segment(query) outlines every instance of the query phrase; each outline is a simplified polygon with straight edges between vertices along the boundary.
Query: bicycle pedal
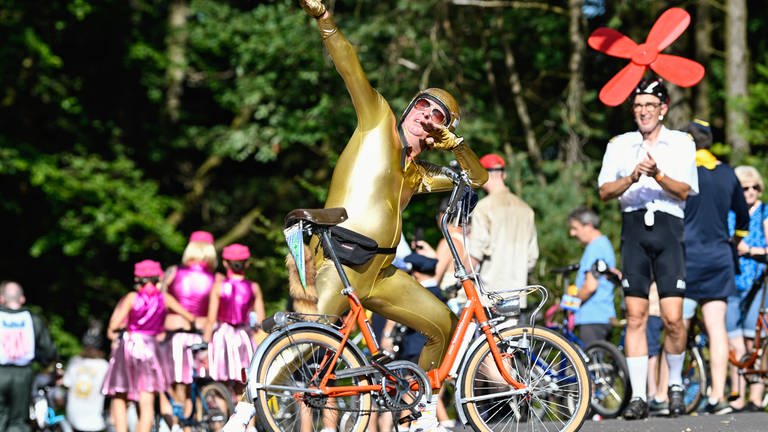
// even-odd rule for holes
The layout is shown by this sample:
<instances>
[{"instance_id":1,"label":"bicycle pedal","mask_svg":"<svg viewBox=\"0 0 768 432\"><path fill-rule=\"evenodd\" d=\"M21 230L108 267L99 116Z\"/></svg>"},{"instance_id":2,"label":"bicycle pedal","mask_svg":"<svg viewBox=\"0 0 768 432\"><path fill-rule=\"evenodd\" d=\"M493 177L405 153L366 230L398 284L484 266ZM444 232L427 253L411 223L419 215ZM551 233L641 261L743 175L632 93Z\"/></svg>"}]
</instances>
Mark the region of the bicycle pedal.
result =
<instances>
[{"instance_id":1,"label":"bicycle pedal","mask_svg":"<svg viewBox=\"0 0 768 432\"><path fill-rule=\"evenodd\" d=\"M408 415L404 417L402 417L398 420L398 424L402 425L410 422L415 421L422 416L421 412L415 411L417 412L412 412Z\"/></svg>"}]
</instances>

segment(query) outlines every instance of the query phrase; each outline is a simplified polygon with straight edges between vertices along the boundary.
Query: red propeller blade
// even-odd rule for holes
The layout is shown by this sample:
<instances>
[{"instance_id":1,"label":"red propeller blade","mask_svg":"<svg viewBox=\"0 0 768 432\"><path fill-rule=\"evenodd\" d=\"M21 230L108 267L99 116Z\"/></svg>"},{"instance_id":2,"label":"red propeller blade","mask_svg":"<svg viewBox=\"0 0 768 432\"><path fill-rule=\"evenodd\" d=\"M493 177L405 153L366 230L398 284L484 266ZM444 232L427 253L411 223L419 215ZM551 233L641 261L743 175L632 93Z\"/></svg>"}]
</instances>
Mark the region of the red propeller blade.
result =
<instances>
[{"instance_id":1,"label":"red propeller blade","mask_svg":"<svg viewBox=\"0 0 768 432\"><path fill-rule=\"evenodd\" d=\"M630 62L607 83L604 85L599 94L600 101L609 106L616 106L621 104L626 99L643 76L644 72L646 71L647 67Z\"/></svg>"},{"instance_id":2,"label":"red propeller blade","mask_svg":"<svg viewBox=\"0 0 768 432\"><path fill-rule=\"evenodd\" d=\"M666 48L682 34L688 26L691 20L690 16L684 9L678 8L670 8L661 15L654 24L647 37L646 44L656 49L660 52Z\"/></svg>"},{"instance_id":3,"label":"red propeller blade","mask_svg":"<svg viewBox=\"0 0 768 432\"><path fill-rule=\"evenodd\" d=\"M652 70L665 79L673 83L682 87L690 87L698 83L704 77L705 71L704 67L699 63L689 59L674 55L660 54L650 66Z\"/></svg>"},{"instance_id":4,"label":"red propeller blade","mask_svg":"<svg viewBox=\"0 0 768 432\"><path fill-rule=\"evenodd\" d=\"M592 48L611 56L622 58L630 58L637 47L637 45L632 39L613 29L605 27L601 27L592 32L588 40L588 45Z\"/></svg>"}]
</instances>

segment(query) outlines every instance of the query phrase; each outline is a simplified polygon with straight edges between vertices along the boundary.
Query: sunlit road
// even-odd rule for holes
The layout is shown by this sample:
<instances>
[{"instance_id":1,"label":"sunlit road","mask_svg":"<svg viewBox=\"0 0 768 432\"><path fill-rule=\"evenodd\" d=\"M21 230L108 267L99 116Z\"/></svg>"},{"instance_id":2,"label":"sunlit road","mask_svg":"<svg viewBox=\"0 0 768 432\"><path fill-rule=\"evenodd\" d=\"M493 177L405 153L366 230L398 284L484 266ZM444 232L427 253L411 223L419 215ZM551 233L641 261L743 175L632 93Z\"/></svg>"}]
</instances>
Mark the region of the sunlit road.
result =
<instances>
[{"instance_id":1,"label":"sunlit road","mask_svg":"<svg viewBox=\"0 0 768 432\"><path fill-rule=\"evenodd\" d=\"M648 431L669 432L737 432L763 432L768 431L768 413L764 412L757 413L740 413L716 416L712 415L682 416L677 418L655 417L639 421L628 421L621 419L616 419L597 421L585 421L581 429L582 432L644 432Z\"/></svg>"},{"instance_id":2,"label":"sunlit road","mask_svg":"<svg viewBox=\"0 0 768 432\"><path fill-rule=\"evenodd\" d=\"M682 416L677 418L655 417L639 421L629 421L621 419L616 419L596 421L589 420L585 421L580 431L585 432L764 432L768 431L768 411L758 413L742 413L717 416L707 415ZM453 429L454 432L470 432L472 428L459 426ZM520 430L528 430L521 427Z\"/></svg>"}]
</instances>

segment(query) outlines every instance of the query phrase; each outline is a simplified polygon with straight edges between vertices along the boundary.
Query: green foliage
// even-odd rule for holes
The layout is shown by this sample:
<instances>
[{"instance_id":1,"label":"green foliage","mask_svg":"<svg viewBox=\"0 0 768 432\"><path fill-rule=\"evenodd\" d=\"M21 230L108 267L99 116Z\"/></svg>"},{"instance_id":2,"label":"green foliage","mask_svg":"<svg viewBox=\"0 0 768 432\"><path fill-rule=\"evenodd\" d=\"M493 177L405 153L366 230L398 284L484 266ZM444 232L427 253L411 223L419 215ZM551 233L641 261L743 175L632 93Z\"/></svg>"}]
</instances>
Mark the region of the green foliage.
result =
<instances>
[{"instance_id":1,"label":"green foliage","mask_svg":"<svg viewBox=\"0 0 768 432\"><path fill-rule=\"evenodd\" d=\"M121 156L113 161L106 161L95 155L82 156L67 154L45 156L37 160L29 167L29 179L32 186L37 187L48 197L47 201L54 212L61 215L58 221L58 230L52 230L39 238L33 245L30 252L31 256L39 256L55 247L60 247L65 255L89 259L97 251L93 243L105 243L114 247L120 259L125 260L132 256L143 254L148 245L141 240L150 232L161 247L180 250L184 241L165 220L166 215L175 208L174 200L161 196L155 183L144 180L132 161Z\"/></svg>"},{"instance_id":2,"label":"green foliage","mask_svg":"<svg viewBox=\"0 0 768 432\"><path fill-rule=\"evenodd\" d=\"M357 124L347 90L324 50L315 24L293 0L250 2L223 0L189 0L185 24L173 34L168 23L169 10L183 2L67 0L40 7L39 2L7 0L0 4L0 22L6 36L0 51L0 223L9 228L6 241L11 247L0 267L3 277L20 280L28 289L28 301L38 304L56 326L57 341L69 354L77 345L63 334L83 331L87 317L108 315L117 299L130 288L130 262L149 257L176 264L189 232L201 228L250 246L256 258L247 275L260 282L270 313L286 307L285 245L281 233L283 216L293 208L322 206L338 155ZM565 216L578 205L591 206L603 217L602 231L618 246L620 217L617 201L600 202L595 182L605 144L611 136L634 127L625 109L608 109L597 101L597 91L621 66L620 61L589 50L585 53L583 119L575 128L582 145L582 163L568 166L560 159L570 132L563 121L571 50L563 2L518 2L503 8L461 6L441 0L371 2L355 0L337 0L330 3L340 28L355 45L368 78L399 114L419 88L434 86L452 91L463 106L459 132L478 154L496 151L509 157L509 186L536 210L541 256L534 278L551 288L560 289L547 270L577 260L583 247L568 236ZM755 62L749 96L751 154L744 160L765 170L768 99L764 17L752 14L749 24L751 56ZM641 41L664 6L659 2L607 2L606 14L589 19L585 35L598 26L609 25ZM434 217L441 195L416 196L404 214L405 233L423 225L429 241L439 240ZM533 133L544 160L539 167L531 160L511 87L507 51L513 53ZM713 126L723 125L724 60L716 55L706 67L711 94ZM715 8L714 48L721 52L723 13ZM170 84L179 84L176 114L169 104ZM449 163L450 153L431 152L426 157L437 163ZM177 65L170 58L171 47L183 54ZM728 146L716 147L717 155L727 155ZM253 221L240 230L232 230L243 221ZM181 73L181 79L171 80L171 70Z\"/></svg>"},{"instance_id":3,"label":"green foliage","mask_svg":"<svg viewBox=\"0 0 768 432\"><path fill-rule=\"evenodd\" d=\"M30 306L30 311L38 316L45 317L46 324L52 339L57 349L58 358L64 360L68 359L75 355L79 354L81 347L78 337L71 333L71 329L68 329L64 320L60 315L53 315L47 314L38 306Z\"/></svg>"},{"instance_id":4,"label":"green foliage","mask_svg":"<svg viewBox=\"0 0 768 432\"><path fill-rule=\"evenodd\" d=\"M768 56L765 56L763 62L755 65L755 69L756 75L754 83L750 85L749 94L750 131L747 135L751 144L765 149L768 144Z\"/></svg>"}]
</instances>

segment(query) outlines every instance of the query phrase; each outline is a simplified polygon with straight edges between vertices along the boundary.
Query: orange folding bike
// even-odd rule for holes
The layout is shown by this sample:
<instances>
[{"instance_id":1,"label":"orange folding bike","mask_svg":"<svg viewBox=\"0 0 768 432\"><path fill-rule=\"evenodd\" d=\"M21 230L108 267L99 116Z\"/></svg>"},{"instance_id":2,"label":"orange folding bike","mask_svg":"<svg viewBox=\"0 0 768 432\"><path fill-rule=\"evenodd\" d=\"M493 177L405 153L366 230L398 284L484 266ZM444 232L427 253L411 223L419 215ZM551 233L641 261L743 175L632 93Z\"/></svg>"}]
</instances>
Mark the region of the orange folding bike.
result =
<instances>
[{"instance_id":1,"label":"orange folding bike","mask_svg":"<svg viewBox=\"0 0 768 432\"><path fill-rule=\"evenodd\" d=\"M440 367L425 373L417 364L403 360L391 361L381 350L364 311L364 306L356 295L331 244L330 228L346 219L345 208L292 210L286 217L286 226L300 225L301 232L319 236L323 248L334 263L344 286L340 294L348 296L350 311L343 317L280 312L263 323L272 334L260 344L250 363L245 398L254 404L259 430L308 432L330 427L342 432L364 432L372 412L407 412L412 420L420 415L415 407L422 396L428 396L449 377L456 379L455 403L460 420L477 431L524 430L576 431L589 411L590 385L584 360L569 342L550 330L533 326L534 317L547 299L545 287L533 286L491 293L478 289L495 305L488 309L483 307L478 290L464 268L447 231L447 221L457 219L466 222L470 210L465 198L472 194L466 175L444 168L454 181L450 204L441 221L441 227L454 259L457 277L466 293L467 301ZM520 292L541 292L541 300L531 319L531 325L516 326L509 317L518 317ZM352 342L351 335L356 328L360 329L369 354Z\"/></svg>"}]
</instances>

